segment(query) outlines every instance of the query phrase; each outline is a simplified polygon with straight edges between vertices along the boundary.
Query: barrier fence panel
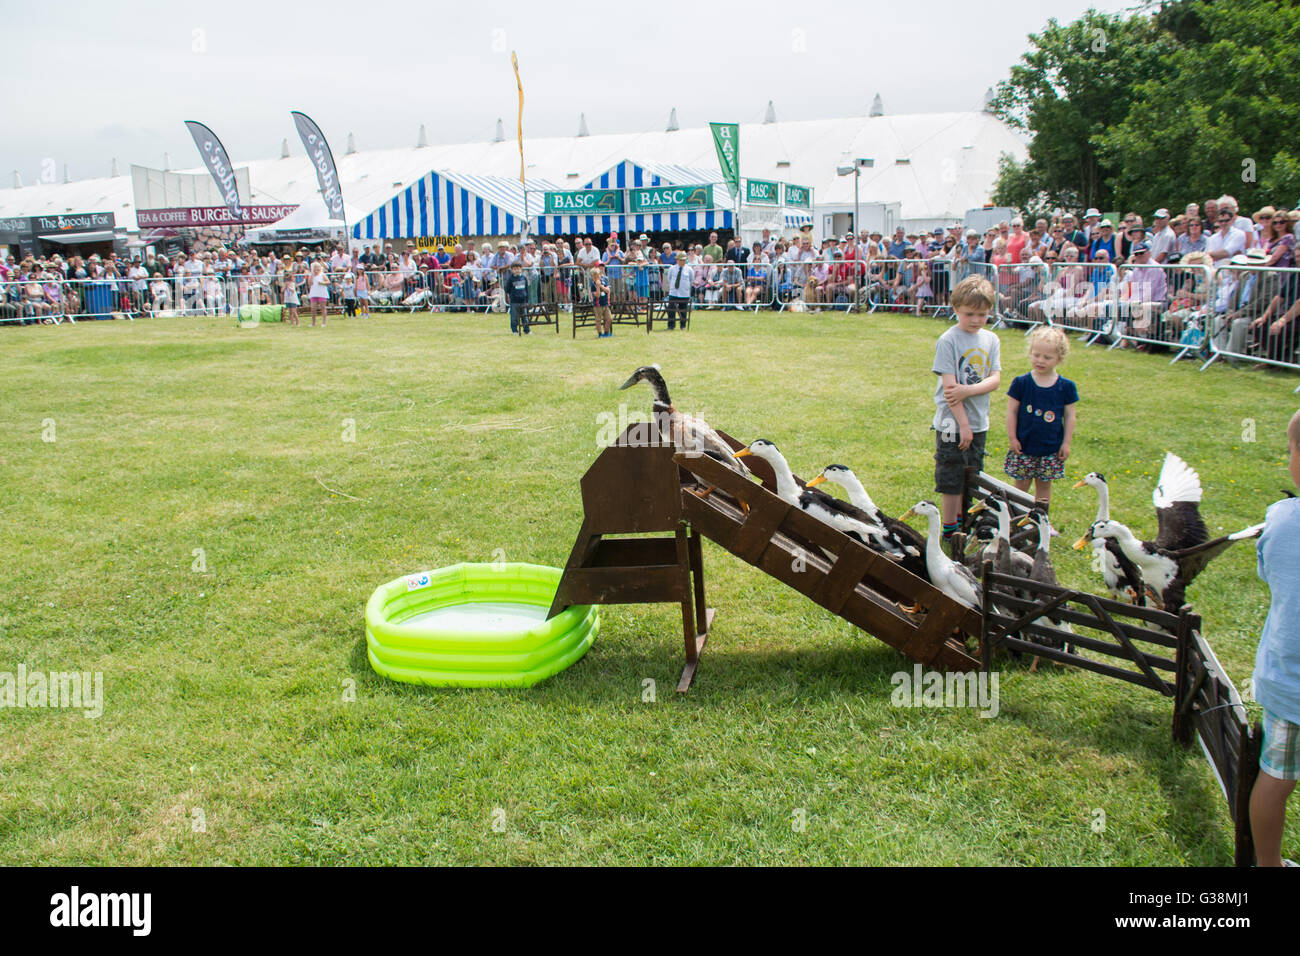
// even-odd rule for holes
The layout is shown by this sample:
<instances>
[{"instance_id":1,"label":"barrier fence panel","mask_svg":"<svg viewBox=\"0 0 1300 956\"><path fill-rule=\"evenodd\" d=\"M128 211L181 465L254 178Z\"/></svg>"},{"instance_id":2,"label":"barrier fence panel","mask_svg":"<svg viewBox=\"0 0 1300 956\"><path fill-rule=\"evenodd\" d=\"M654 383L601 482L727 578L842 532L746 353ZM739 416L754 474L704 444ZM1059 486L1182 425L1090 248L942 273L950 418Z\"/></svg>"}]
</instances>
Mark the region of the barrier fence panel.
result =
<instances>
[{"instance_id":1,"label":"barrier fence panel","mask_svg":"<svg viewBox=\"0 0 1300 956\"><path fill-rule=\"evenodd\" d=\"M1151 350L1175 349L1174 363L1190 352L1206 348L1207 317L1210 308L1209 295L1213 271L1210 267L1199 264L1187 265L1149 263L1120 267L1114 295L1115 319L1111 348L1122 347L1129 343Z\"/></svg>"},{"instance_id":2,"label":"barrier fence panel","mask_svg":"<svg viewBox=\"0 0 1300 956\"><path fill-rule=\"evenodd\" d=\"M1208 297L1210 304L1206 320L1210 354L1201 370L1221 358L1232 362L1245 361L1299 370L1297 329L1300 325L1300 269L1257 266L1235 266L1221 265L1213 274Z\"/></svg>"},{"instance_id":3,"label":"barrier fence panel","mask_svg":"<svg viewBox=\"0 0 1300 956\"><path fill-rule=\"evenodd\" d=\"M1025 329L1026 333L1046 321L1042 314L1042 309L1031 311L1031 306L1043 302L1050 279L1050 269L1046 264L1025 262L1018 264L998 264L992 267L996 275L995 288L997 292L996 327L1007 326Z\"/></svg>"},{"instance_id":4,"label":"barrier fence panel","mask_svg":"<svg viewBox=\"0 0 1300 956\"><path fill-rule=\"evenodd\" d=\"M1042 315L1047 323L1084 336L1087 346L1110 334L1115 314L1116 269L1112 263L1084 263L1069 260L1055 265L1050 280L1042 290L1042 297L1028 303L1027 312L1035 317Z\"/></svg>"}]
</instances>

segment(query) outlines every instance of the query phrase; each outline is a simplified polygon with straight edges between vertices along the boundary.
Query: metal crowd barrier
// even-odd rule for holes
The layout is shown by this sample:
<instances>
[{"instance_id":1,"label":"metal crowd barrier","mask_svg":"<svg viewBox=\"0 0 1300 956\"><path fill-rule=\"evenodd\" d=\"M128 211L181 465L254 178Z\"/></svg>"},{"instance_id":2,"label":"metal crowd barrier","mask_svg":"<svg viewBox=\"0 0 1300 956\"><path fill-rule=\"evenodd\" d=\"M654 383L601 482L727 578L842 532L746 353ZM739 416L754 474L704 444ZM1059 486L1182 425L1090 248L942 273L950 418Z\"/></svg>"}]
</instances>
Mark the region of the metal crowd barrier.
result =
<instances>
[{"instance_id":1,"label":"metal crowd barrier","mask_svg":"<svg viewBox=\"0 0 1300 956\"><path fill-rule=\"evenodd\" d=\"M1236 266L1223 264L1214 272L1208 294L1209 306L1206 318L1209 353L1201 371L1221 358L1230 362L1245 361L1300 371L1298 324L1300 320L1300 269L1256 266Z\"/></svg>"},{"instance_id":2,"label":"metal crowd barrier","mask_svg":"<svg viewBox=\"0 0 1300 956\"><path fill-rule=\"evenodd\" d=\"M1115 318L1111 348L1119 347L1127 342L1158 349L1170 348L1177 349L1172 362L1176 363L1190 352L1207 350L1208 321L1211 304L1209 300L1213 271L1208 265L1150 264L1121 267L1115 289Z\"/></svg>"},{"instance_id":3,"label":"metal crowd barrier","mask_svg":"<svg viewBox=\"0 0 1300 956\"><path fill-rule=\"evenodd\" d=\"M1112 333L1117 312L1116 303L1117 271L1113 263L1057 262L1039 300L1028 303L1029 314L1044 316L1046 323L1083 336L1087 345L1091 345Z\"/></svg>"},{"instance_id":4,"label":"metal crowd barrier","mask_svg":"<svg viewBox=\"0 0 1300 956\"><path fill-rule=\"evenodd\" d=\"M1010 327L1023 328L1026 333L1045 321L1036 311L1031 313L1030 306L1043 298L1050 279L1050 270L1046 263L1035 263L1025 262L1017 264L998 264L991 267L996 276L994 283L998 302L994 327Z\"/></svg>"}]
</instances>

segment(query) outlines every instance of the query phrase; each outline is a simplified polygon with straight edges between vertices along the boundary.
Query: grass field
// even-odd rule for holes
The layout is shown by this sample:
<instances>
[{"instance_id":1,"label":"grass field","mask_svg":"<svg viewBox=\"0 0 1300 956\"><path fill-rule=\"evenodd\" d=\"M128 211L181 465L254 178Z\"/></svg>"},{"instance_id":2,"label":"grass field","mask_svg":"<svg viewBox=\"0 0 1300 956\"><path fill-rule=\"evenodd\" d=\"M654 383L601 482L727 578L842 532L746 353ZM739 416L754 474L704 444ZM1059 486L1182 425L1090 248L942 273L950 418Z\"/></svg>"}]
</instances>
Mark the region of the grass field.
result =
<instances>
[{"instance_id":1,"label":"grass field","mask_svg":"<svg viewBox=\"0 0 1300 956\"><path fill-rule=\"evenodd\" d=\"M0 669L103 671L104 715L54 709L0 710L0 862L24 864L693 864L716 863L1033 864L1230 864L1233 855L1227 806L1200 752L1171 744L1169 700L1086 672L1006 663L995 720L969 710L891 708L891 676L911 662L707 542L704 557L716 623L692 693L672 693L681 662L679 609L671 605L607 607L599 640L579 664L528 691L440 690L389 683L368 669L362 607L377 584L416 570L495 558L563 565L581 520L577 481L596 454L600 412L649 412L649 391L616 391L638 364L660 362L678 405L743 438L772 438L805 476L834 460L852 465L883 508L897 514L931 493L931 354L943 323L911 316L699 315L690 333L617 331L612 341L539 331L524 341L504 334L505 317L391 316L298 329L201 318L0 330ZM1253 524L1286 485L1284 423L1296 407L1295 378L1077 348L1063 368L1083 396L1069 478L1100 469L1112 480L1112 511L1142 534L1155 532L1150 493L1166 448L1199 468L1211 532ZM1189 590L1208 638L1240 687L1249 675L1268 600L1248 544L1221 557ZM1067 584L1100 588L1084 557L1067 549L1095 513L1095 493L1063 486L1055 503L1058 574ZM1021 335L1002 331L1004 382L1027 369ZM994 398L989 471L1002 474L1004 397ZM1300 851L1300 810L1293 809L1283 851ZM657 681L657 702L642 702L644 679Z\"/></svg>"}]
</instances>

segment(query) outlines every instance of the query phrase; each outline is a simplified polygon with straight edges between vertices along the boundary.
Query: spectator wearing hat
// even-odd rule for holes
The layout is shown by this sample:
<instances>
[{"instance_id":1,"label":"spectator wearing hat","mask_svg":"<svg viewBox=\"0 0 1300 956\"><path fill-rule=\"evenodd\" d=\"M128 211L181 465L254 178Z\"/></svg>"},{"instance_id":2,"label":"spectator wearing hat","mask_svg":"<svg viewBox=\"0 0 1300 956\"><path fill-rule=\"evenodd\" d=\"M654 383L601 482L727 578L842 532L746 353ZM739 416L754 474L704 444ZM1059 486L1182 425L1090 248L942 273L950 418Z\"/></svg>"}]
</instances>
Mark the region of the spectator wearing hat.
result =
<instances>
[{"instance_id":1,"label":"spectator wearing hat","mask_svg":"<svg viewBox=\"0 0 1300 956\"><path fill-rule=\"evenodd\" d=\"M1154 317L1164 311L1167 294L1167 280L1163 270L1151 262L1150 246L1145 242L1136 242L1130 250L1131 263L1120 282L1120 317L1121 331L1126 319L1130 321L1133 335L1143 338L1150 338L1154 331ZM1122 341L1120 347L1127 347ZM1139 350L1146 350L1140 344Z\"/></svg>"},{"instance_id":2,"label":"spectator wearing hat","mask_svg":"<svg viewBox=\"0 0 1300 956\"><path fill-rule=\"evenodd\" d=\"M679 320L684 330L686 326L695 271L683 259L670 265L665 276L666 296L666 316L668 330L674 330Z\"/></svg>"},{"instance_id":3,"label":"spectator wearing hat","mask_svg":"<svg viewBox=\"0 0 1300 956\"><path fill-rule=\"evenodd\" d=\"M1272 221L1275 217L1276 211L1273 206L1269 205L1263 207L1253 215L1251 228L1255 246L1266 246L1266 236L1271 227Z\"/></svg>"},{"instance_id":4,"label":"spectator wearing hat","mask_svg":"<svg viewBox=\"0 0 1300 956\"><path fill-rule=\"evenodd\" d=\"M1117 262L1127 262L1132 254L1132 248L1139 243L1148 243L1147 232L1139 216L1133 213L1128 213L1125 218L1123 224L1123 232L1119 237L1119 254Z\"/></svg>"},{"instance_id":5,"label":"spectator wearing hat","mask_svg":"<svg viewBox=\"0 0 1300 956\"><path fill-rule=\"evenodd\" d=\"M1086 232L1080 228L1073 214L1066 213L1061 216L1062 235L1063 241L1076 246L1082 251L1088 247L1088 238Z\"/></svg>"},{"instance_id":6,"label":"spectator wearing hat","mask_svg":"<svg viewBox=\"0 0 1300 956\"><path fill-rule=\"evenodd\" d=\"M1170 225L1170 214L1168 209L1162 207L1154 212L1151 234L1147 242L1150 248L1152 262L1159 264L1165 264L1171 255L1177 251L1177 237Z\"/></svg>"},{"instance_id":7,"label":"spectator wearing hat","mask_svg":"<svg viewBox=\"0 0 1300 956\"><path fill-rule=\"evenodd\" d=\"M1089 207L1084 214L1084 223L1082 229L1084 233L1085 241L1090 245L1099 233L1102 218L1100 212L1094 207Z\"/></svg>"},{"instance_id":8,"label":"spectator wearing hat","mask_svg":"<svg viewBox=\"0 0 1300 956\"><path fill-rule=\"evenodd\" d=\"M529 295L529 284L524 272L524 262L520 259L515 259L510 265L507 275L503 279L503 287L509 307L510 330L512 334L529 335L530 331L527 310Z\"/></svg>"},{"instance_id":9,"label":"spectator wearing hat","mask_svg":"<svg viewBox=\"0 0 1300 956\"><path fill-rule=\"evenodd\" d=\"M1107 261L1114 261L1117 257L1117 244L1112 222L1108 219L1102 219L1098 222L1096 235L1091 238L1088 250L1088 260L1096 260L1099 251L1104 250L1107 254Z\"/></svg>"}]
</instances>

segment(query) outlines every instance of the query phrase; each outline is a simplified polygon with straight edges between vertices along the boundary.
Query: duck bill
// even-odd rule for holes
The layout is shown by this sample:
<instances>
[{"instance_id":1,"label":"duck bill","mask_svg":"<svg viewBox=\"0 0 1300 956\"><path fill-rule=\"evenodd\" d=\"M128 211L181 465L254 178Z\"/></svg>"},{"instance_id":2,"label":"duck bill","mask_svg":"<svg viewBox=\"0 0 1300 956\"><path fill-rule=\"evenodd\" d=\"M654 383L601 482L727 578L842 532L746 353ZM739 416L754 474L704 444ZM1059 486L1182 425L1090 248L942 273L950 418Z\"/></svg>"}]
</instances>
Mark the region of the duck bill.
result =
<instances>
[{"instance_id":1,"label":"duck bill","mask_svg":"<svg viewBox=\"0 0 1300 956\"><path fill-rule=\"evenodd\" d=\"M988 509L988 505L983 500L979 500L968 509L968 515L973 515Z\"/></svg>"},{"instance_id":2,"label":"duck bill","mask_svg":"<svg viewBox=\"0 0 1300 956\"><path fill-rule=\"evenodd\" d=\"M746 447L734 452L734 457L737 458L752 456L754 454Z\"/></svg>"},{"instance_id":3,"label":"duck bill","mask_svg":"<svg viewBox=\"0 0 1300 956\"><path fill-rule=\"evenodd\" d=\"M619 387L619 390L625 390L637 384L639 380L635 374Z\"/></svg>"},{"instance_id":4,"label":"duck bill","mask_svg":"<svg viewBox=\"0 0 1300 956\"><path fill-rule=\"evenodd\" d=\"M1087 482L1081 479L1073 485L1073 489L1078 489L1086 486Z\"/></svg>"},{"instance_id":5,"label":"duck bill","mask_svg":"<svg viewBox=\"0 0 1300 956\"><path fill-rule=\"evenodd\" d=\"M1026 514L1017 519L1013 524L1017 527L1022 527L1028 525L1032 520L1030 514Z\"/></svg>"},{"instance_id":6,"label":"duck bill","mask_svg":"<svg viewBox=\"0 0 1300 956\"><path fill-rule=\"evenodd\" d=\"M909 508L906 512L901 515L899 520L904 521L916 514L915 508Z\"/></svg>"},{"instance_id":7,"label":"duck bill","mask_svg":"<svg viewBox=\"0 0 1300 956\"><path fill-rule=\"evenodd\" d=\"M826 482L828 480L822 475L818 475L806 483L805 488L810 489Z\"/></svg>"},{"instance_id":8,"label":"duck bill","mask_svg":"<svg viewBox=\"0 0 1300 956\"><path fill-rule=\"evenodd\" d=\"M1072 546L1074 550L1083 550L1089 546L1089 539L1086 534L1076 541Z\"/></svg>"}]
</instances>

